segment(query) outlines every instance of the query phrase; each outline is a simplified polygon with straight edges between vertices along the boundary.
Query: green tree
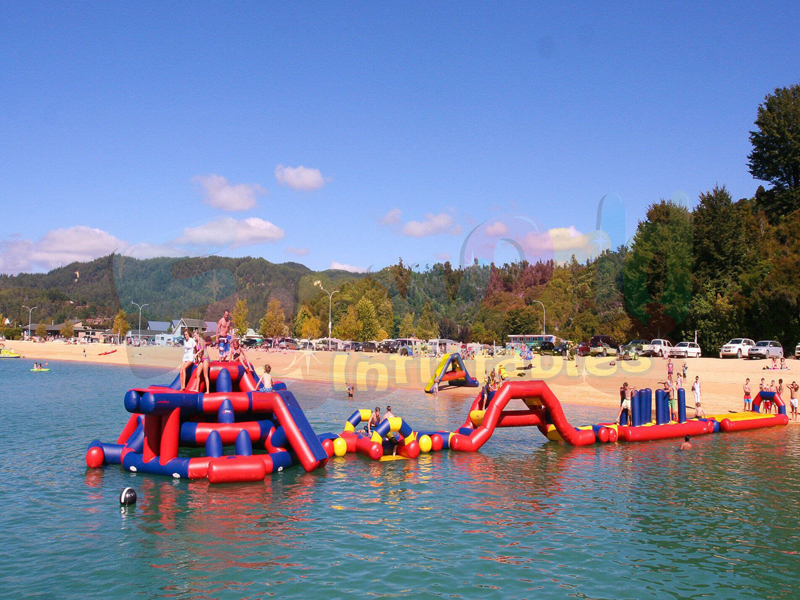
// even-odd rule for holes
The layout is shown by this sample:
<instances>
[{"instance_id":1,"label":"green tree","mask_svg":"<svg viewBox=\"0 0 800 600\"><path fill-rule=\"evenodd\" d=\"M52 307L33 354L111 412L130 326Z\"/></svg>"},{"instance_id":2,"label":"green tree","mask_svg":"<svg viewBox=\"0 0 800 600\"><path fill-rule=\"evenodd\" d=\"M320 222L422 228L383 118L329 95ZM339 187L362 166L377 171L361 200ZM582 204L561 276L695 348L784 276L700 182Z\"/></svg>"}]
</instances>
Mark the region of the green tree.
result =
<instances>
[{"instance_id":1,"label":"green tree","mask_svg":"<svg viewBox=\"0 0 800 600\"><path fill-rule=\"evenodd\" d=\"M400 338L405 338L413 336L415 332L414 319L414 313L407 312L404 316L399 326L398 330L398 334Z\"/></svg>"},{"instance_id":2,"label":"green tree","mask_svg":"<svg viewBox=\"0 0 800 600\"><path fill-rule=\"evenodd\" d=\"M119 310L114 319L112 329L112 333L117 335L119 339L120 338L126 335L129 330L129 326L126 318L124 310Z\"/></svg>"},{"instance_id":3,"label":"green tree","mask_svg":"<svg viewBox=\"0 0 800 600\"><path fill-rule=\"evenodd\" d=\"M358 341L367 341L376 339L380 327L375 308L372 302L366 296L361 298L356 307L357 314L360 327L357 338Z\"/></svg>"},{"instance_id":4,"label":"green tree","mask_svg":"<svg viewBox=\"0 0 800 600\"><path fill-rule=\"evenodd\" d=\"M636 328L652 337L665 336L686 318L691 298L692 248L692 218L687 208L672 202L663 200L650 206L646 214L646 220L639 223L631 249L626 256L624 271L624 281L625 299L628 312L640 325Z\"/></svg>"},{"instance_id":5,"label":"green tree","mask_svg":"<svg viewBox=\"0 0 800 600\"><path fill-rule=\"evenodd\" d=\"M303 338L308 339L315 339L321 337L322 333L320 319L316 317L309 317L303 321L300 333L299 335Z\"/></svg>"},{"instance_id":6,"label":"green tree","mask_svg":"<svg viewBox=\"0 0 800 600\"><path fill-rule=\"evenodd\" d=\"M295 337L301 337L306 338L307 336L302 332L306 321L312 318L312 314L306 305L304 303L300 308L294 320L293 333ZM318 323L319 319L317 319Z\"/></svg>"},{"instance_id":7,"label":"green tree","mask_svg":"<svg viewBox=\"0 0 800 600\"><path fill-rule=\"evenodd\" d=\"M773 221L780 217L800 208L800 83L786 88L778 88L759 106L755 123L756 130L750 132L750 138L753 148L748 157L748 164L750 172L755 178L772 183L773 188L759 197L758 202Z\"/></svg>"},{"instance_id":8,"label":"green tree","mask_svg":"<svg viewBox=\"0 0 800 600\"><path fill-rule=\"evenodd\" d=\"M428 339L434 339L439 337L438 325L434 314L432 305L430 301L426 301L421 313L417 326L417 337L427 340Z\"/></svg>"},{"instance_id":9,"label":"green tree","mask_svg":"<svg viewBox=\"0 0 800 600\"><path fill-rule=\"evenodd\" d=\"M509 334L532 334L539 333L542 329L542 312L540 307L536 304L536 309L530 306L518 308L514 308L508 311L506 315L506 329Z\"/></svg>"},{"instance_id":10,"label":"green tree","mask_svg":"<svg viewBox=\"0 0 800 600\"><path fill-rule=\"evenodd\" d=\"M259 333L264 337L274 338L284 335L285 327L285 315L282 309L280 300L275 299L269 300L267 311L260 321Z\"/></svg>"},{"instance_id":11,"label":"green tree","mask_svg":"<svg viewBox=\"0 0 800 600\"><path fill-rule=\"evenodd\" d=\"M60 333L62 337L69 339L74 336L74 325L72 321L66 320L62 325L60 329ZM37 335L39 335L39 329L37 325ZM127 330L124 332L127 333Z\"/></svg>"},{"instance_id":12,"label":"green tree","mask_svg":"<svg viewBox=\"0 0 800 600\"><path fill-rule=\"evenodd\" d=\"M336 325L333 330L333 337L344 340L357 341L360 339L360 334L361 328L359 322L357 309L355 305L350 305L347 310L346 314L338 320Z\"/></svg>"},{"instance_id":13,"label":"green tree","mask_svg":"<svg viewBox=\"0 0 800 600\"><path fill-rule=\"evenodd\" d=\"M41 322L37 324L36 331L36 335L41 338L45 338L47 334L47 331L46 324L42 322Z\"/></svg>"},{"instance_id":14,"label":"green tree","mask_svg":"<svg viewBox=\"0 0 800 600\"><path fill-rule=\"evenodd\" d=\"M239 298L237 301L231 316L232 325L234 334L240 337L244 337L249 327L249 323L248 319L249 311L246 299Z\"/></svg>"}]
</instances>

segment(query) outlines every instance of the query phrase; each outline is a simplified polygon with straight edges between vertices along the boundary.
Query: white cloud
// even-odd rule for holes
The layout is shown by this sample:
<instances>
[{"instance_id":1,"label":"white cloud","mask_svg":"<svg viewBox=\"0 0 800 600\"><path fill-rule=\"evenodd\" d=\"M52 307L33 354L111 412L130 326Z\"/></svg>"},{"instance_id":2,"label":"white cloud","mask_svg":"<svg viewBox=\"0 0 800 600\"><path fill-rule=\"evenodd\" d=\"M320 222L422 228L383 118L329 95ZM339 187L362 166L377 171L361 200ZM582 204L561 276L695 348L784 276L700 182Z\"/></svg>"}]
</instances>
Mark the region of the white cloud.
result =
<instances>
[{"instance_id":1,"label":"white cloud","mask_svg":"<svg viewBox=\"0 0 800 600\"><path fill-rule=\"evenodd\" d=\"M104 231L86 226L73 226L49 231L37 242L19 238L0 242L0 273L16 273L38 269L48 270L77 261L90 261L116 251L127 245L123 241Z\"/></svg>"},{"instance_id":2,"label":"white cloud","mask_svg":"<svg viewBox=\"0 0 800 600\"><path fill-rule=\"evenodd\" d=\"M457 235L462 232L460 225L454 225L454 221L451 215L444 213L437 214L439 215L427 214L424 221L410 221L405 224L402 229L402 234L406 236L418 238L430 236L445 233L449 233L453 235Z\"/></svg>"},{"instance_id":3,"label":"white cloud","mask_svg":"<svg viewBox=\"0 0 800 600\"><path fill-rule=\"evenodd\" d=\"M486 226L486 234L490 236L497 237L504 235L508 232L508 227L502 221L496 221Z\"/></svg>"},{"instance_id":4,"label":"white cloud","mask_svg":"<svg viewBox=\"0 0 800 600\"><path fill-rule=\"evenodd\" d=\"M291 167L280 164L275 168L275 176L279 184L287 186L295 190L302 191L313 191L323 187L326 181L323 177L319 169L313 168L308 168L301 165L297 167Z\"/></svg>"},{"instance_id":5,"label":"white cloud","mask_svg":"<svg viewBox=\"0 0 800 600\"><path fill-rule=\"evenodd\" d=\"M195 176L192 180L203 188L205 193L204 202L214 208L226 211L244 211L252 209L257 206L256 196L265 194L266 190L257 184L230 184L226 178L215 174Z\"/></svg>"},{"instance_id":6,"label":"white cloud","mask_svg":"<svg viewBox=\"0 0 800 600\"><path fill-rule=\"evenodd\" d=\"M360 267L338 262L336 261L331 261L330 269L342 270L356 273L360 273L367 272L367 268Z\"/></svg>"},{"instance_id":7,"label":"white cloud","mask_svg":"<svg viewBox=\"0 0 800 600\"><path fill-rule=\"evenodd\" d=\"M165 244L135 243L137 244L129 244L120 249L119 253L126 256L139 259L147 259L161 257L171 257L184 256L186 253L171 245Z\"/></svg>"},{"instance_id":8,"label":"white cloud","mask_svg":"<svg viewBox=\"0 0 800 600\"><path fill-rule=\"evenodd\" d=\"M299 256L304 256L308 255L310 251L308 248L302 247L297 248L291 247L287 247L285 250L286 253L293 254Z\"/></svg>"},{"instance_id":9,"label":"white cloud","mask_svg":"<svg viewBox=\"0 0 800 600\"><path fill-rule=\"evenodd\" d=\"M186 228L175 243L196 246L224 246L237 247L261 243L274 242L284 237L284 230L268 221L255 217L237 220L230 217L226 217L192 228Z\"/></svg>"},{"instance_id":10,"label":"white cloud","mask_svg":"<svg viewBox=\"0 0 800 600\"><path fill-rule=\"evenodd\" d=\"M593 254L590 244L590 236L579 231L573 225L566 228L553 228L542 234L531 232L527 233L521 241L521 245L526 255L534 259L548 253L552 254L557 261L569 260L573 254L580 260L587 258Z\"/></svg>"},{"instance_id":11,"label":"white cloud","mask_svg":"<svg viewBox=\"0 0 800 600\"><path fill-rule=\"evenodd\" d=\"M399 208L392 208L381 220L381 224L386 225L393 225L401 222L402 212Z\"/></svg>"}]
</instances>

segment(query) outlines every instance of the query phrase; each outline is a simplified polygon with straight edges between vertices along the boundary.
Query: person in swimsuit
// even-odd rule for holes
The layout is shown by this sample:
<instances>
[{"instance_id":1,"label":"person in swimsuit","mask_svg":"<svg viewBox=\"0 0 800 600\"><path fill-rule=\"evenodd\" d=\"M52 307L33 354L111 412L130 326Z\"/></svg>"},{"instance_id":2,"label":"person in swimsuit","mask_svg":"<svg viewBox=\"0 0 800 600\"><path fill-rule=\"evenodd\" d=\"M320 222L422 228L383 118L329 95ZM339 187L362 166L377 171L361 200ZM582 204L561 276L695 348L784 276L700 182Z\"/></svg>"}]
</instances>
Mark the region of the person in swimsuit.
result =
<instances>
[{"instance_id":1,"label":"person in swimsuit","mask_svg":"<svg viewBox=\"0 0 800 600\"><path fill-rule=\"evenodd\" d=\"M791 415L797 422L798 414L798 384L794 380L789 386L791 398L790 399Z\"/></svg>"},{"instance_id":2,"label":"person in swimsuit","mask_svg":"<svg viewBox=\"0 0 800 600\"><path fill-rule=\"evenodd\" d=\"M628 410L628 425L632 425L631 416L631 401L633 388L629 387L628 383L624 381L621 391L621 403L618 415L615 422L616 424L620 424L623 411Z\"/></svg>"},{"instance_id":3,"label":"person in swimsuit","mask_svg":"<svg viewBox=\"0 0 800 600\"><path fill-rule=\"evenodd\" d=\"M271 374L271 365L266 364L263 370L263 374L259 382L259 388L263 387L263 391L270 392L274 391L274 387L273 380Z\"/></svg>"},{"instance_id":4,"label":"person in swimsuit","mask_svg":"<svg viewBox=\"0 0 800 600\"><path fill-rule=\"evenodd\" d=\"M695 381L692 386L692 390L694 394L695 402L695 418L700 417L705 418L705 413L701 406L701 386L699 380L699 376L696 376Z\"/></svg>"},{"instance_id":5,"label":"person in swimsuit","mask_svg":"<svg viewBox=\"0 0 800 600\"><path fill-rule=\"evenodd\" d=\"M680 447L679 450L683 451L692 449L692 445L690 442L690 436L686 434L685 438Z\"/></svg>"},{"instance_id":6,"label":"person in swimsuit","mask_svg":"<svg viewBox=\"0 0 800 600\"><path fill-rule=\"evenodd\" d=\"M231 356L231 360L235 362L239 362L246 370L251 371L253 370L253 366L248 359L245 353L244 347L242 347L238 338L234 338L232 342Z\"/></svg>"},{"instance_id":7,"label":"person in swimsuit","mask_svg":"<svg viewBox=\"0 0 800 600\"><path fill-rule=\"evenodd\" d=\"M673 373L674 367L671 357L668 362L667 368L668 374L668 382L672 382Z\"/></svg>"},{"instance_id":8,"label":"person in swimsuit","mask_svg":"<svg viewBox=\"0 0 800 600\"><path fill-rule=\"evenodd\" d=\"M784 391L784 387L782 378L780 378L776 389L777 395L782 398ZM773 411L778 415L779 409L778 402L773 402Z\"/></svg>"},{"instance_id":9,"label":"person in swimsuit","mask_svg":"<svg viewBox=\"0 0 800 600\"><path fill-rule=\"evenodd\" d=\"M229 348L231 325L229 312L226 308L223 313L223 317L217 322L216 340L219 352L220 352L220 360L225 361L229 360L230 346Z\"/></svg>"},{"instance_id":10,"label":"person in swimsuit","mask_svg":"<svg viewBox=\"0 0 800 600\"><path fill-rule=\"evenodd\" d=\"M682 366L683 378L685 381L687 377L688 368L688 364L684 361Z\"/></svg>"},{"instance_id":11,"label":"person in swimsuit","mask_svg":"<svg viewBox=\"0 0 800 600\"><path fill-rule=\"evenodd\" d=\"M678 422L677 401L677 396L676 387L670 380L665 383L665 390L668 394L668 402L670 413L670 421Z\"/></svg>"},{"instance_id":12,"label":"person in swimsuit","mask_svg":"<svg viewBox=\"0 0 800 600\"><path fill-rule=\"evenodd\" d=\"M372 412L369 420L365 429L366 429L367 434L371 435L374 429L382 420L380 412L380 408L376 406L374 411Z\"/></svg>"},{"instance_id":13,"label":"person in swimsuit","mask_svg":"<svg viewBox=\"0 0 800 600\"><path fill-rule=\"evenodd\" d=\"M197 366L198 372L193 387L194 389L189 391L199 392L200 382L201 376L204 377L206 393L210 392L210 382L209 378L210 360L207 348L210 338L203 339L200 334L199 330L195 330L194 335L194 340L196 344L196 348L194 357L194 361Z\"/></svg>"},{"instance_id":14,"label":"person in swimsuit","mask_svg":"<svg viewBox=\"0 0 800 600\"><path fill-rule=\"evenodd\" d=\"M196 346L196 341L191 336L189 329L187 328L183 330L184 340L184 352L180 369L181 389L185 389L187 382L187 376L189 369L194 363L194 358Z\"/></svg>"},{"instance_id":15,"label":"person in swimsuit","mask_svg":"<svg viewBox=\"0 0 800 600\"><path fill-rule=\"evenodd\" d=\"M751 395L750 380L748 377L743 387L744 395L744 411L751 411Z\"/></svg>"}]
</instances>

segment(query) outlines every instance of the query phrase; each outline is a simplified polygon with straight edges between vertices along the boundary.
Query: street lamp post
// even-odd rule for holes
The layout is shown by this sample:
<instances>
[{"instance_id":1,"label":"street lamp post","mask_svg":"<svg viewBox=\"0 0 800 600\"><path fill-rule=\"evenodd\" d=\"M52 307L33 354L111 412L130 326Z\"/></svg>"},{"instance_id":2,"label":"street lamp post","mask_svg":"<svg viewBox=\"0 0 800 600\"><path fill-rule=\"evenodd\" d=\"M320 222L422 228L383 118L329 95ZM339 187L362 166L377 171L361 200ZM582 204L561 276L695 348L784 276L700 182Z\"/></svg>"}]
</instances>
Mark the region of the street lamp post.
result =
<instances>
[{"instance_id":1,"label":"street lamp post","mask_svg":"<svg viewBox=\"0 0 800 600\"><path fill-rule=\"evenodd\" d=\"M541 305L543 310L543 335L545 335L546 331L546 312L544 304L540 301L536 300L532 301L535 302Z\"/></svg>"},{"instance_id":2,"label":"street lamp post","mask_svg":"<svg viewBox=\"0 0 800 600\"><path fill-rule=\"evenodd\" d=\"M29 310L29 330L28 328L29 335L28 340L32 339L31 338L31 334L32 314L32 310L38 308L37 306L31 307L26 306L25 304L21 307Z\"/></svg>"},{"instance_id":3,"label":"street lamp post","mask_svg":"<svg viewBox=\"0 0 800 600\"><path fill-rule=\"evenodd\" d=\"M148 306L148 303L143 304L139 305L138 303L131 301L132 304L137 306L139 310L139 318L138 333L138 337L139 345L141 345L141 319L142 309L147 306Z\"/></svg>"},{"instance_id":4,"label":"street lamp post","mask_svg":"<svg viewBox=\"0 0 800 600\"><path fill-rule=\"evenodd\" d=\"M313 284L329 295L329 324L328 347L328 351L330 351L331 340L332 322L332 295L338 292L340 290L335 290L331 292L327 292L322 285L320 280L316 280Z\"/></svg>"}]
</instances>

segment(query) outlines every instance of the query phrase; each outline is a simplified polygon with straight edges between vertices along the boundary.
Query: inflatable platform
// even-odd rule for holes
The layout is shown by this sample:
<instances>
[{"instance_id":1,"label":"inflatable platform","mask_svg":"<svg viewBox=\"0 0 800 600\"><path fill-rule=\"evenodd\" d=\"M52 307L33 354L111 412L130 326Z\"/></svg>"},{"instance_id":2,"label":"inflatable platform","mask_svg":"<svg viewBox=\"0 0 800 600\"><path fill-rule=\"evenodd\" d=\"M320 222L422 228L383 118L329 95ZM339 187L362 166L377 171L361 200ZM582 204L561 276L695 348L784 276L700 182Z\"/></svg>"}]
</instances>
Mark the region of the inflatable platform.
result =
<instances>
[{"instance_id":1,"label":"inflatable platform","mask_svg":"<svg viewBox=\"0 0 800 600\"><path fill-rule=\"evenodd\" d=\"M480 385L476 379L470 376L462 359L459 353L451 353L443 356L434 374L424 389L426 393L432 393L434 384L438 384L438 390L442 389L441 385L477 387Z\"/></svg>"},{"instance_id":2,"label":"inflatable platform","mask_svg":"<svg viewBox=\"0 0 800 600\"><path fill-rule=\"evenodd\" d=\"M639 390L632 399L630 415L624 415L623 424L605 423L575 427L569 423L558 399L544 381L508 381L486 399L481 391L472 403L465 422L455 431L417 431L401 417L384 418L373 430L366 430L372 411L359 408L346 420L342 433L315 434L297 400L284 384L276 381L272 392L267 392L256 382L255 373L231 362L211 362L210 373L211 389L193 393L180 389L179 377L171 385L129 390L123 404L131 415L115 444L92 440L85 456L90 469L118 463L127 471L192 479L206 479L212 483L259 481L271 473L299 464L308 472L324 466L331 457L357 453L372 460L416 459L422 453L446 450L476 452L502 427L535 427L549 440L580 447L597 443L641 442L788 425L786 408L778 393L762 392L752 400L753 411L694 418L686 417L685 393L678 391L678 421L671 421L667 395L660 389L653 396L652 390ZM778 414L759 412L768 400ZM193 369L186 388L194 387L196 373ZM178 455L181 448L201 448L187 453L191 456Z\"/></svg>"}]
</instances>

